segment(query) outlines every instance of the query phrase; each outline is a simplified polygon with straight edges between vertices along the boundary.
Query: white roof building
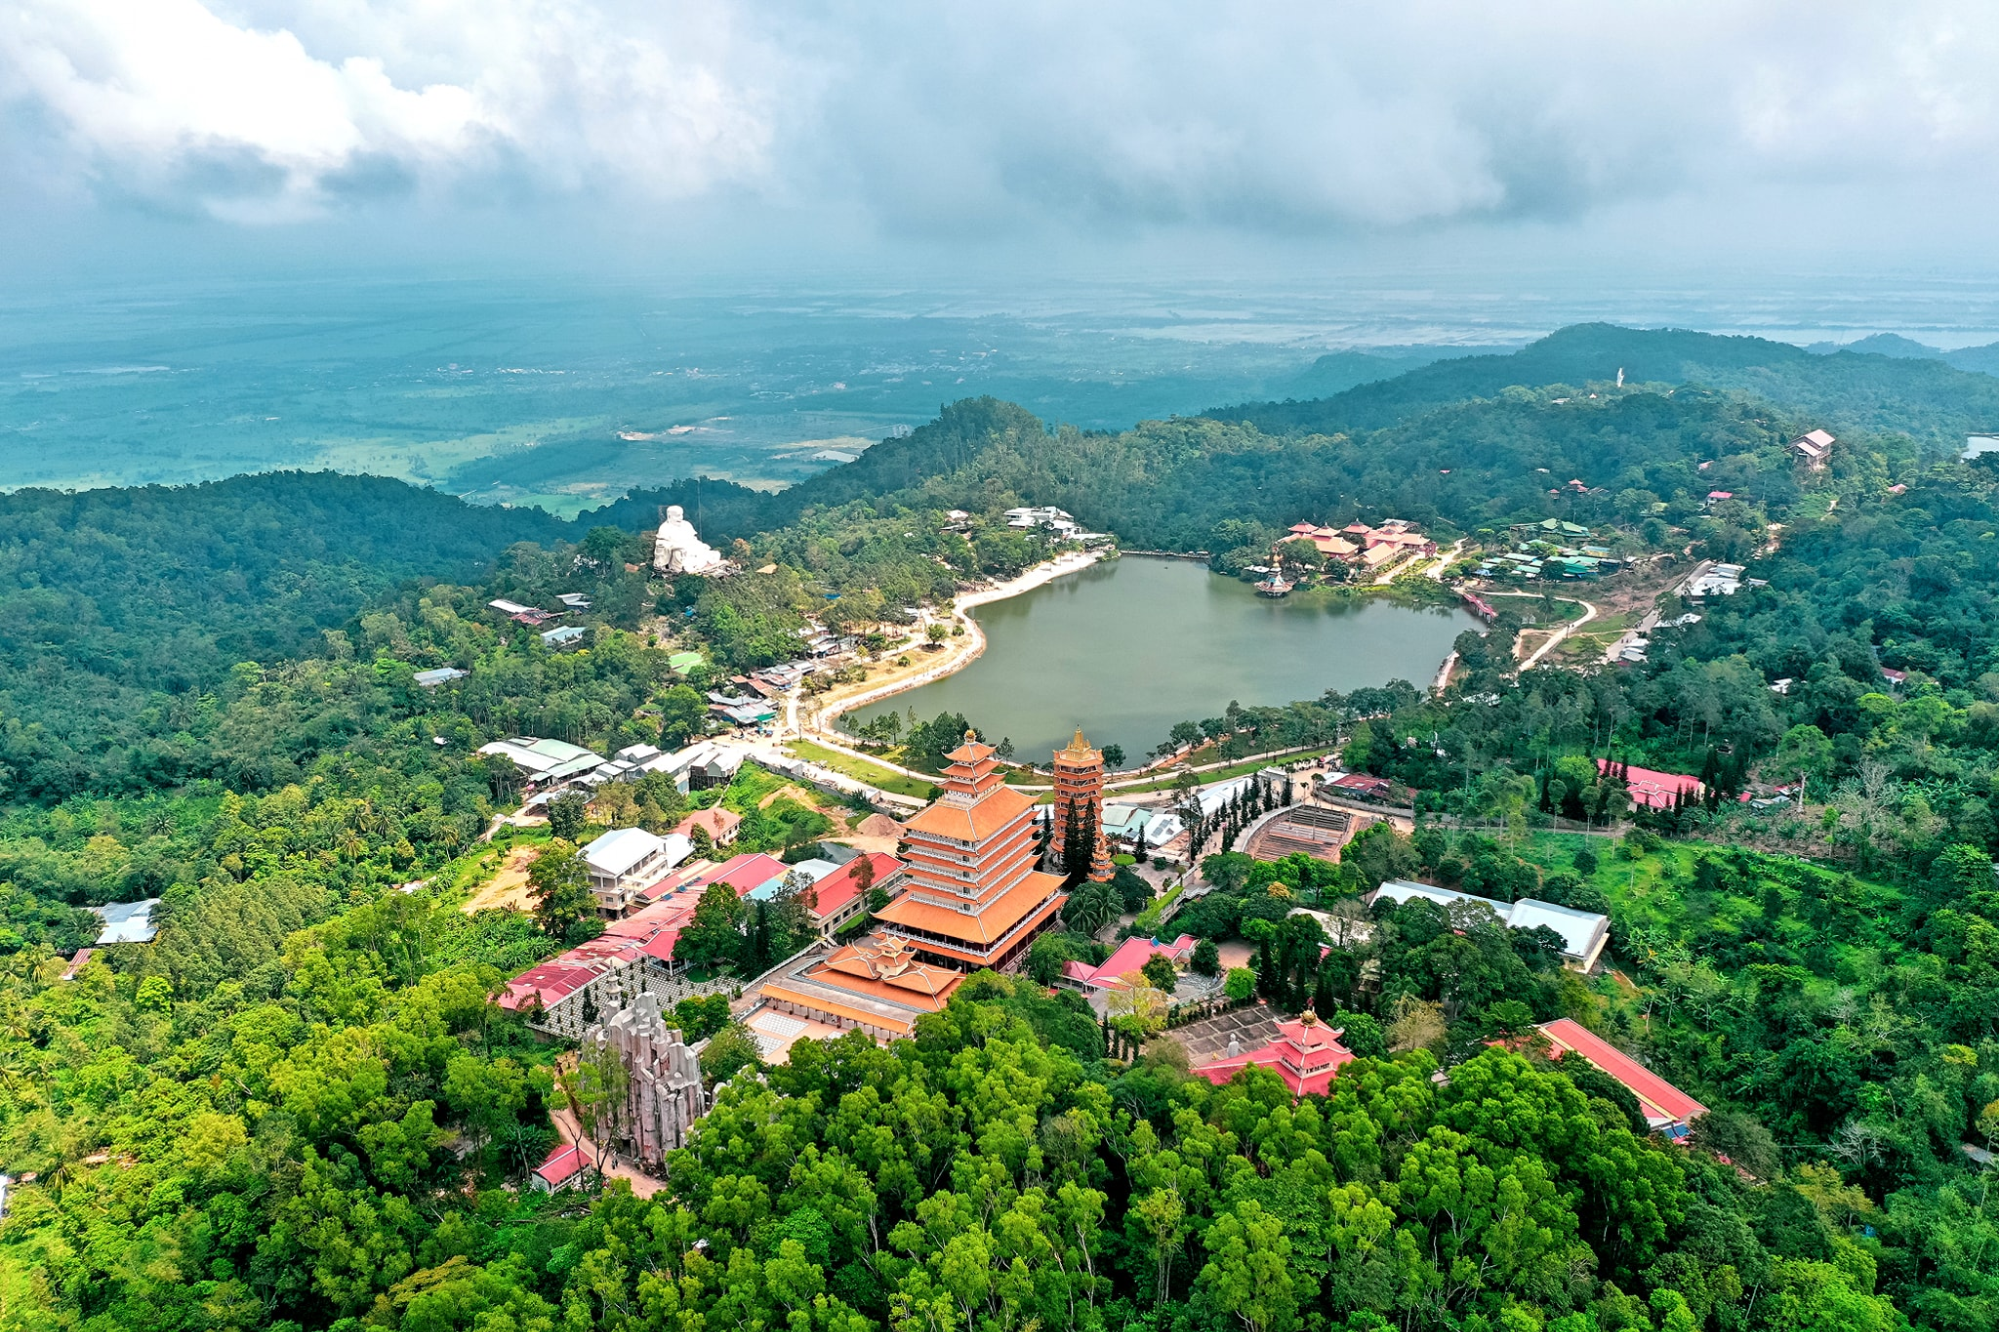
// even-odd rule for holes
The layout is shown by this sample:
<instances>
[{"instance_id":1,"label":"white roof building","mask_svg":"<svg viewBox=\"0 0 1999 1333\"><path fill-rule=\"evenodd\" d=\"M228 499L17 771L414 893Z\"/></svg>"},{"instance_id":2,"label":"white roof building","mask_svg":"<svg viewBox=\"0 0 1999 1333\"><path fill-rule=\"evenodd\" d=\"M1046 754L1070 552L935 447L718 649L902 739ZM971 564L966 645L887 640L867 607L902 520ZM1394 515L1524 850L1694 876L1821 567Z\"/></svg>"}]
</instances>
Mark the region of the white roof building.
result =
<instances>
[{"instance_id":1,"label":"white roof building","mask_svg":"<svg viewBox=\"0 0 1999 1333\"><path fill-rule=\"evenodd\" d=\"M608 831L585 846L581 853L601 915L614 918L624 914L640 891L651 886L692 854L692 841L677 833L661 837L638 827Z\"/></svg>"},{"instance_id":2,"label":"white roof building","mask_svg":"<svg viewBox=\"0 0 1999 1333\"><path fill-rule=\"evenodd\" d=\"M150 913L161 899L153 898L135 902L105 904L88 908L105 923L105 928L97 939L95 944L104 945L123 943L148 943L155 938L158 928L150 921Z\"/></svg>"},{"instance_id":3,"label":"white roof building","mask_svg":"<svg viewBox=\"0 0 1999 1333\"><path fill-rule=\"evenodd\" d=\"M1102 830L1106 836L1131 839L1142 826L1148 848L1161 846L1183 832L1184 826L1179 815L1172 810L1107 803L1103 806Z\"/></svg>"},{"instance_id":4,"label":"white roof building","mask_svg":"<svg viewBox=\"0 0 1999 1333\"><path fill-rule=\"evenodd\" d=\"M514 737L482 745L478 752L483 755L503 755L537 782L559 782L594 770L606 762L603 757L583 747L552 739L525 737Z\"/></svg>"},{"instance_id":5,"label":"white roof building","mask_svg":"<svg viewBox=\"0 0 1999 1333\"><path fill-rule=\"evenodd\" d=\"M1369 898L1370 903L1384 896L1399 904L1420 897L1448 910L1456 902L1480 904L1492 911L1508 928L1525 930L1545 926L1562 937L1564 964L1583 973L1593 969L1609 939L1609 919L1605 916L1532 899L1506 903L1415 881L1392 880L1384 882Z\"/></svg>"},{"instance_id":6,"label":"white roof building","mask_svg":"<svg viewBox=\"0 0 1999 1333\"><path fill-rule=\"evenodd\" d=\"M593 872L615 876L627 873L631 868L660 853L664 845L661 837L639 828L623 828L604 833L582 848L582 856Z\"/></svg>"},{"instance_id":7,"label":"white roof building","mask_svg":"<svg viewBox=\"0 0 1999 1333\"><path fill-rule=\"evenodd\" d=\"M1823 464L1829 455L1836 441L1834 436L1822 429L1814 429L1791 441L1788 447L1797 457L1815 467Z\"/></svg>"},{"instance_id":8,"label":"white roof building","mask_svg":"<svg viewBox=\"0 0 1999 1333\"><path fill-rule=\"evenodd\" d=\"M1198 798L1203 815L1211 818L1217 813L1245 787L1255 780L1249 775L1198 789Z\"/></svg>"}]
</instances>

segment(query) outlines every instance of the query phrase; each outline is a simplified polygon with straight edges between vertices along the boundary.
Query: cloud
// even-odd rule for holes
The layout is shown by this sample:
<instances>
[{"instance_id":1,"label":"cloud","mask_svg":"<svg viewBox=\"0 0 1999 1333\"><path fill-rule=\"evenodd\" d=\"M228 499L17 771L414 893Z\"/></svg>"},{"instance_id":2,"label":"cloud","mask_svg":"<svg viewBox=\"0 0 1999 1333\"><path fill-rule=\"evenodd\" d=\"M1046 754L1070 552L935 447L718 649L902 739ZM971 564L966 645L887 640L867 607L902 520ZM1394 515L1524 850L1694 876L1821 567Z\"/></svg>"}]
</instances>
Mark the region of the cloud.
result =
<instances>
[{"instance_id":1,"label":"cloud","mask_svg":"<svg viewBox=\"0 0 1999 1333\"><path fill-rule=\"evenodd\" d=\"M0 91L47 133L76 176L108 195L196 207L226 221L284 221L317 215L355 195L492 187L571 192L604 177L652 198L683 197L761 173L771 133L754 95L704 59L727 45L727 17L719 11L683 10L684 21L634 33L607 7L551 0L498 0L396 5L285 5L230 20L200 0L28 0L0 23Z\"/></svg>"},{"instance_id":2,"label":"cloud","mask_svg":"<svg viewBox=\"0 0 1999 1333\"><path fill-rule=\"evenodd\" d=\"M1063 230L1102 237L1175 227L1290 236L1390 234L1472 221L1571 220L1678 199L1717 210L1758 191L1892 195L1959 187L1984 200L1999 151L1999 93L1986 74L1999 56L1999 11L1961 4L1831 7L1777 0L1732 5L1407 3L1392 7L1140 3L971 5L908 0L820 7L582 0L20 0L0 22L0 88L8 153L78 190L241 222L284 221L409 198L671 212L684 205L809 228L857 216L880 235L957 239Z\"/></svg>"}]
</instances>

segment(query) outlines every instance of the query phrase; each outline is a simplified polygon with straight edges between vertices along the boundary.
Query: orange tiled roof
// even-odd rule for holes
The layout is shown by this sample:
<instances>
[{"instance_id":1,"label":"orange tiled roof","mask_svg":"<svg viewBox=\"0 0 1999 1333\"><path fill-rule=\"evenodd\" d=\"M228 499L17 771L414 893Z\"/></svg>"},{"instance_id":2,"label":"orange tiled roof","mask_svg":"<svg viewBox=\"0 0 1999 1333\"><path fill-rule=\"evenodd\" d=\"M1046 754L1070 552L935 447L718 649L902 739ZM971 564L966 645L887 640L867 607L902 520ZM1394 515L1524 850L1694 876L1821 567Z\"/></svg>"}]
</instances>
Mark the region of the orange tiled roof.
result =
<instances>
[{"instance_id":1,"label":"orange tiled roof","mask_svg":"<svg viewBox=\"0 0 1999 1333\"><path fill-rule=\"evenodd\" d=\"M957 974L933 967L919 960L911 943L902 937L882 932L875 932L833 952L808 975L817 978L821 972L835 972L926 995L945 994L957 984Z\"/></svg>"},{"instance_id":2,"label":"orange tiled roof","mask_svg":"<svg viewBox=\"0 0 1999 1333\"><path fill-rule=\"evenodd\" d=\"M993 953L991 946L958 946L925 939L913 941L921 950L958 960L973 968L986 966L992 961ZM1031 915L1024 922L1026 929L1038 928L1040 924L1059 910L1067 900L1067 894L1059 894Z\"/></svg>"},{"instance_id":3,"label":"orange tiled roof","mask_svg":"<svg viewBox=\"0 0 1999 1333\"><path fill-rule=\"evenodd\" d=\"M803 977L825 987L845 990L884 1002L935 1012L944 1009L950 995L964 979L964 974L949 969L926 964L916 964L927 984L920 988L834 969L827 963L806 971Z\"/></svg>"},{"instance_id":4,"label":"orange tiled roof","mask_svg":"<svg viewBox=\"0 0 1999 1333\"><path fill-rule=\"evenodd\" d=\"M957 764L973 767L994 757L996 753L995 748L972 739L972 733L968 732L965 743L958 748L948 753L945 757Z\"/></svg>"},{"instance_id":5,"label":"orange tiled roof","mask_svg":"<svg viewBox=\"0 0 1999 1333\"><path fill-rule=\"evenodd\" d=\"M1037 871L1028 873L1019 884L992 901L978 913L965 913L917 901L908 893L887 905L876 917L882 921L986 946L1006 936L1015 926L1061 887L1062 876Z\"/></svg>"},{"instance_id":6,"label":"orange tiled roof","mask_svg":"<svg viewBox=\"0 0 1999 1333\"><path fill-rule=\"evenodd\" d=\"M1008 823L1030 810L1034 803L1032 798L1010 788L1000 787L969 807L940 802L931 805L910 819L905 826L907 830L968 842L977 841L1002 830Z\"/></svg>"},{"instance_id":7,"label":"orange tiled roof","mask_svg":"<svg viewBox=\"0 0 1999 1333\"><path fill-rule=\"evenodd\" d=\"M835 1015L859 1023L891 1031L906 1036L913 1034L913 1022L870 1009L843 1005L819 995L809 994L791 990L779 982L770 982L763 987L764 997L781 999L808 1009Z\"/></svg>"},{"instance_id":8,"label":"orange tiled roof","mask_svg":"<svg viewBox=\"0 0 1999 1333\"><path fill-rule=\"evenodd\" d=\"M691 813L682 819L675 827L673 831L689 837L695 827L704 828L712 839L719 841L743 822L741 815L717 806Z\"/></svg>"}]
</instances>

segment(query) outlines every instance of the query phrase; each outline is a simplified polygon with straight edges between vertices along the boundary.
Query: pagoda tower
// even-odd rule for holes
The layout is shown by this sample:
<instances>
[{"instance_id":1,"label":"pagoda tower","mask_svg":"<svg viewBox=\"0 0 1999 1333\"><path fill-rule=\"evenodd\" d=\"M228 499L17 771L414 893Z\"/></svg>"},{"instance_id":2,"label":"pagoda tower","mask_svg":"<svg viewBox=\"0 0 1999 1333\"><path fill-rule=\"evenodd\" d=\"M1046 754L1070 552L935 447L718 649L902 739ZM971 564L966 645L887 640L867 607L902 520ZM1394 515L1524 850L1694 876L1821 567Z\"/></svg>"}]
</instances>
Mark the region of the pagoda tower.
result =
<instances>
[{"instance_id":1,"label":"pagoda tower","mask_svg":"<svg viewBox=\"0 0 1999 1333\"><path fill-rule=\"evenodd\" d=\"M1068 856L1067 836L1072 818L1084 821L1090 833L1089 867L1064 867L1070 874L1094 881L1108 881L1114 870L1103 832L1103 795L1105 768L1102 752L1090 746L1079 727L1068 747L1054 751L1053 845L1064 857Z\"/></svg>"},{"instance_id":2,"label":"pagoda tower","mask_svg":"<svg viewBox=\"0 0 1999 1333\"><path fill-rule=\"evenodd\" d=\"M875 915L885 932L904 937L922 958L965 970L989 967L1007 971L1022 962L1032 938L1048 925L1066 901L1062 876L1036 871L1035 802L1004 784L994 750L967 732L964 744L948 755L941 797L906 824L907 865L905 891Z\"/></svg>"}]
</instances>

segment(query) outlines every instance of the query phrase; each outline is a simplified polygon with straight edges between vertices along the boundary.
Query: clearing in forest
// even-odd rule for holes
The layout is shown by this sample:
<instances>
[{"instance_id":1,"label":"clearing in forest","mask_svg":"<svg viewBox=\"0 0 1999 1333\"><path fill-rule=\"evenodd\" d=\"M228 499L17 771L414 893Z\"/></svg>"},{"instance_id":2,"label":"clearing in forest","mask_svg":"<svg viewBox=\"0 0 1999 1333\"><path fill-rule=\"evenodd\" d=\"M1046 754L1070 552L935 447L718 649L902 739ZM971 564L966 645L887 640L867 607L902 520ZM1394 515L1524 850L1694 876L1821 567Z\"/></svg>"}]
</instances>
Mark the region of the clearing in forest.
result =
<instances>
[{"instance_id":1,"label":"clearing in forest","mask_svg":"<svg viewBox=\"0 0 1999 1333\"><path fill-rule=\"evenodd\" d=\"M515 848L508 854L499 871L489 880L476 888L461 910L469 915L488 908L502 908L526 911L532 908L533 902L528 889L528 872L542 849L542 844Z\"/></svg>"}]
</instances>

